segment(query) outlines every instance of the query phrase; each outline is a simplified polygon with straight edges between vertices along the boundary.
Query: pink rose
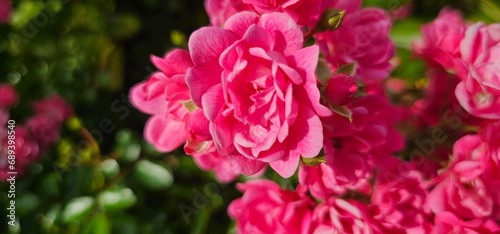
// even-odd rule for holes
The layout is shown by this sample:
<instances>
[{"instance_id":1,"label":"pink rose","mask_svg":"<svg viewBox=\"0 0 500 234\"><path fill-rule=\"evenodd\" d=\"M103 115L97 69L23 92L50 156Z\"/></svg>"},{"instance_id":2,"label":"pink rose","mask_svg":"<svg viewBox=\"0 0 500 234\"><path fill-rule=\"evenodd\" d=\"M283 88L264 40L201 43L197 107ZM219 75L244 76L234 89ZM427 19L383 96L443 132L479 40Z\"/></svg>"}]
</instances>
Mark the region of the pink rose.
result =
<instances>
[{"instance_id":1,"label":"pink rose","mask_svg":"<svg viewBox=\"0 0 500 234\"><path fill-rule=\"evenodd\" d=\"M15 171L20 175L28 165L35 161L39 155L39 147L36 141L32 138L27 129L20 125L16 125L15 130L15 155L16 156L15 163ZM8 158L8 132L11 129L7 129L4 125L0 131L0 180L5 180L9 178L8 172L11 171L9 167Z\"/></svg>"},{"instance_id":2,"label":"pink rose","mask_svg":"<svg viewBox=\"0 0 500 234\"><path fill-rule=\"evenodd\" d=\"M38 114L29 119L26 123L26 127L30 132L33 138L37 141L42 151L48 148L59 140L61 127L61 123L51 116L42 114Z\"/></svg>"},{"instance_id":3,"label":"pink rose","mask_svg":"<svg viewBox=\"0 0 500 234\"><path fill-rule=\"evenodd\" d=\"M431 210L436 214L445 211L449 211L460 217L471 219L491 218L496 219L500 219L500 193L497 188L500 186L500 178L498 175L498 168L494 168L488 148L477 135L467 135L456 142L453 151L453 157L447 169L440 175L439 182L430 193L427 201Z\"/></svg>"},{"instance_id":4,"label":"pink rose","mask_svg":"<svg viewBox=\"0 0 500 234\"><path fill-rule=\"evenodd\" d=\"M189 68L193 65L188 52L180 49L176 49L167 53L163 59L155 56L151 57L152 62L160 71L153 73L147 81L137 84L131 88L129 96L132 104L141 111L152 116L146 124L144 131L145 139L156 147L156 149L162 152L170 152L181 146L188 138L188 124L191 113L185 106L190 100L189 89L185 82L185 74Z\"/></svg>"},{"instance_id":5,"label":"pink rose","mask_svg":"<svg viewBox=\"0 0 500 234\"><path fill-rule=\"evenodd\" d=\"M0 24L3 24L8 22L9 21L12 9L11 2L10 0L0 0Z\"/></svg>"},{"instance_id":6,"label":"pink rose","mask_svg":"<svg viewBox=\"0 0 500 234\"><path fill-rule=\"evenodd\" d=\"M316 198L325 200L335 195L343 195L350 191L355 191L367 194L370 192L370 175L372 174L365 173L361 175L357 174L362 178L347 178L341 175L348 173L339 173L339 171L334 169L329 165L322 163L316 166L311 166L301 165L299 169L299 182L300 184L308 187L310 193ZM352 164L347 170L356 170L357 168Z\"/></svg>"},{"instance_id":7,"label":"pink rose","mask_svg":"<svg viewBox=\"0 0 500 234\"><path fill-rule=\"evenodd\" d=\"M261 16L247 11L235 15L228 20L223 29L212 27L201 28L192 34L189 41L190 52L195 66L188 71L186 78L194 103L203 110L210 123L210 131L219 153L229 158L235 168L243 174L250 175L262 169L267 163L283 177L290 177L297 168L300 156L307 157L315 157L322 148L322 128L318 113L325 115L331 114L330 110L319 104L320 95L316 83L315 70L318 59L318 48L314 46L303 48L302 31L288 15L280 13L265 14Z\"/></svg>"},{"instance_id":8,"label":"pink rose","mask_svg":"<svg viewBox=\"0 0 500 234\"><path fill-rule=\"evenodd\" d=\"M455 94L461 106L471 114L477 117L489 119L500 119L500 60L492 64L483 64L474 67L470 66L465 79L458 84L455 90Z\"/></svg>"},{"instance_id":9,"label":"pink rose","mask_svg":"<svg viewBox=\"0 0 500 234\"><path fill-rule=\"evenodd\" d=\"M455 59L460 57L460 44L465 35L467 24L464 20L462 14L458 11L445 8L440 13L438 17L431 23L423 26L421 29L423 37L423 41L419 43L414 44L414 50L416 54L428 60L439 64L447 69L453 68Z\"/></svg>"},{"instance_id":10,"label":"pink rose","mask_svg":"<svg viewBox=\"0 0 500 234\"><path fill-rule=\"evenodd\" d=\"M313 27L319 19L321 15L332 1L333 0L284 0L276 1L254 0L205 0L205 6L206 10L212 24L216 26L221 26L233 15L239 12L246 11L251 11L260 15L268 13L279 12L287 13L298 25L303 25Z\"/></svg>"},{"instance_id":11,"label":"pink rose","mask_svg":"<svg viewBox=\"0 0 500 234\"><path fill-rule=\"evenodd\" d=\"M464 220L458 217L454 213L444 211L439 213L435 217L435 225L433 231L434 234L453 234L457 233L472 234L500 234L500 225L492 219L482 219Z\"/></svg>"},{"instance_id":12,"label":"pink rose","mask_svg":"<svg viewBox=\"0 0 500 234\"><path fill-rule=\"evenodd\" d=\"M366 205L360 202L332 197L331 199L320 204L314 209L309 233L319 234L328 233L356 233L363 234L382 233L376 222L372 219L367 211Z\"/></svg>"},{"instance_id":13,"label":"pink rose","mask_svg":"<svg viewBox=\"0 0 500 234\"><path fill-rule=\"evenodd\" d=\"M13 86L6 84L1 84L0 87L0 94L1 92L0 99L0 109L8 109L12 107L18 103L19 98ZM2 0L0 0L1 3Z\"/></svg>"},{"instance_id":14,"label":"pink rose","mask_svg":"<svg viewBox=\"0 0 500 234\"><path fill-rule=\"evenodd\" d=\"M500 48L500 24L496 24L486 25L483 23L479 22L467 28L465 35L463 39L460 44L460 50L462 59L469 64L478 65L488 63L493 63L497 61L499 56Z\"/></svg>"},{"instance_id":15,"label":"pink rose","mask_svg":"<svg viewBox=\"0 0 500 234\"><path fill-rule=\"evenodd\" d=\"M299 187L296 191L290 191L282 190L278 185L271 181L261 180L255 180L242 184L238 184L237 188L244 193L242 197L235 200L229 205L228 210L229 216L236 221L236 226L238 233L252 233L256 234L275 233L287 234L300 233L309 233L308 230L311 220L311 208L315 205L313 201L305 195L305 190Z\"/></svg>"},{"instance_id":16,"label":"pink rose","mask_svg":"<svg viewBox=\"0 0 500 234\"><path fill-rule=\"evenodd\" d=\"M371 213L375 220L377 220L383 228L385 233L429 233L432 228L432 220L429 212L425 208L425 200L427 196L427 189L421 173L414 169L412 165L402 162L398 159L394 159L386 168L379 170L375 179L375 183L371 198Z\"/></svg>"},{"instance_id":17,"label":"pink rose","mask_svg":"<svg viewBox=\"0 0 500 234\"><path fill-rule=\"evenodd\" d=\"M460 49L462 60L455 63L458 75L462 80L456 88L455 93L460 103L468 112L477 117L489 119L500 119L500 114L499 110L500 106L500 63L499 59L500 49L500 24L485 25L482 23L478 23L468 28L460 45Z\"/></svg>"},{"instance_id":18,"label":"pink rose","mask_svg":"<svg viewBox=\"0 0 500 234\"><path fill-rule=\"evenodd\" d=\"M497 121L493 121L485 122L481 127L480 125L479 133L481 140L487 144L488 154L490 155L491 163L487 163L493 167L488 171L495 172L495 175L491 176L500 176L500 122L498 119Z\"/></svg>"},{"instance_id":19,"label":"pink rose","mask_svg":"<svg viewBox=\"0 0 500 234\"><path fill-rule=\"evenodd\" d=\"M365 82L372 83L387 78L391 67L389 60L394 56L395 48L389 37L389 33L392 24L390 18L384 11L377 9L364 9L359 11L346 14L341 27L334 31L329 31L315 34L316 42L320 47L323 54L332 68L336 69L347 64L355 63L356 67L354 76L359 79Z\"/></svg>"},{"instance_id":20,"label":"pink rose","mask_svg":"<svg viewBox=\"0 0 500 234\"><path fill-rule=\"evenodd\" d=\"M192 155L194 161L199 168L206 171L213 171L218 181L223 183L227 183L231 182L237 178L239 174L233 167L226 157L219 154L216 149L212 142L209 142L206 149L198 153L194 152Z\"/></svg>"},{"instance_id":21,"label":"pink rose","mask_svg":"<svg viewBox=\"0 0 500 234\"><path fill-rule=\"evenodd\" d=\"M54 96L38 101L33 104L34 109L37 114L44 115L51 118L60 123L64 122L66 120L74 115L73 108L61 97L55 94Z\"/></svg>"},{"instance_id":22,"label":"pink rose","mask_svg":"<svg viewBox=\"0 0 500 234\"><path fill-rule=\"evenodd\" d=\"M349 187L355 185L363 184L363 180L369 178L375 166L384 164L386 160L392 158L391 154L402 149L404 139L400 133L394 127L398 117L388 101L377 95L368 95L354 100L346 106L351 114L351 120L347 117L335 114L329 117L322 118L324 133L324 151L328 165L333 169L336 184Z\"/></svg>"},{"instance_id":23,"label":"pink rose","mask_svg":"<svg viewBox=\"0 0 500 234\"><path fill-rule=\"evenodd\" d=\"M241 11L250 10L250 9L247 5L243 4L242 0L205 0L204 3L205 9L210 19L211 24L214 26L223 26L227 19L233 15Z\"/></svg>"}]
</instances>

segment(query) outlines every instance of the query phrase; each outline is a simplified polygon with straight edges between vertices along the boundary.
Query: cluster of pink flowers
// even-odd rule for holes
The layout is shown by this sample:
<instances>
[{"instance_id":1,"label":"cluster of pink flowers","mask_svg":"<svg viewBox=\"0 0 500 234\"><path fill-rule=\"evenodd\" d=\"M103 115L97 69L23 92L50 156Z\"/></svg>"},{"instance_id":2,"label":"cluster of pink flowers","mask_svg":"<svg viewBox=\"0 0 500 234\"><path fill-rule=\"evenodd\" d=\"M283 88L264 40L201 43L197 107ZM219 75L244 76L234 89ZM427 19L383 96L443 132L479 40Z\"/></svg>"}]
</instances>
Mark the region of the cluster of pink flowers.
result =
<instances>
[{"instance_id":1,"label":"cluster of pink flowers","mask_svg":"<svg viewBox=\"0 0 500 234\"><path fill-rule=\"evenodd\" d=\"M19 174L23 173L26 167L35 161L59 139L60 135L61 127L65 120L74 115L72 107L65 102L61 97L56 95L33 103L33 110L35 114L22 124L14 118L15 124L15 171ZM10 171L7 158L8 132L7 124L10 116L9 110L15 106L20 99L12 85L2 84L0 87L0 118L0 181L9 178L6 172Z\"/></svg>"},{"instance_id":2,"label":"cluster of pink flowers","mask_svg":"<svg viewBox=\"0 0 500 234\"><path fill-rule=\"evenodd\" d=\"M405 84L394 80L384 83L392 68L391 60L395 55L395 47L389 36L392 23L390 14L380 9L361 7L361 1L333 0L296 0L268 1L246 0L206 0L205 5L212 25L198 29L189 37L188 50L174 49L161 58L153 56L152 61L159 70L130 90L130 99L138 109L152 116L145 126L145 138L161 152L170 152L182 146L201 169L214 171L221 182L232 182L239 174L254 175L269 166L282 177L287 178L298 172L299 184L294 191L285 190L269 180L254 180L237 186L244 195L231 203L228 209L229 215L236 220L238 233L500 233L500 194L496 189L500 184L500 66L500 24L467 23L458 12L445 8L435 21L422 27L423 40L414 44L413 51L428 63L428 81L422 97L405 106L397 106L391 103L385 89L403 95ZM409 143L415 135L431 138ZM399 126L412 125L410 130Z\"/></svg>"}]
</instances>

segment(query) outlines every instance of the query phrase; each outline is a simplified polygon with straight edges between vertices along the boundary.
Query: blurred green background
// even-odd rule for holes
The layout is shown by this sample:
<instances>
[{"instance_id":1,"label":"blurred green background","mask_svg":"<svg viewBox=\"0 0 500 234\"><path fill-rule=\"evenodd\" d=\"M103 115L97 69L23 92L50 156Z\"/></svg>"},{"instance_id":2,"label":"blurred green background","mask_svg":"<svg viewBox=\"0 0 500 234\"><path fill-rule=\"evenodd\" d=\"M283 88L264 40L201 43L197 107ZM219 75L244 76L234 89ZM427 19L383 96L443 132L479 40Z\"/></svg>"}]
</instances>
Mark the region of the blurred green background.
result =
<instances>
[{"instance_id":1,"label":"blurred green background","mask_svg":"<svg viewBox=\"0 0 500 234\"><path fill-rule=\"evenodd\" d=\"M25 175L16 181L16 211L18 223L15 228L6 226L6 208L0 209L0 233L221 233L232 232L234 224L226 215L227 204L241 194L234 188L235 184L219 184L213 175L202 171L180 150L167 154L158 153L142 139L142 130L147 117L131 107L127 100L128 90L132 85L147 78L155 69L149 59L150 55L160 56L173 47L185 47L190 33L209 22L201 0L14 0L10 23L0 26L0 83L12 83L22 98L17 107L11 111L11 118L21 124L31 113L30 102L58 93L74 107L77 117L69 120L63 128L62 136L58 143L29 168ZM414 1L396 0L367 0L364 5L381 7L391 11L404 4L411 4L411 14L405 19L396 21L391 35L396 43L402 64L394 72L393 76L404 77L412 82L423 77L425 68L422 62L413 60L409 48L410 42L419 37L419 24L432 20L442 7L449 4L464 11L469 19L489 22L500 21L500 3L495 0L418 0ZM7 204L7 185L0 182L0 204ZM275 173L270 172L266 175L286 186L293 186L294 182L278 179ZM102 121L112 122L110 129L99 128ZM82 142L91 142L86 147L82 147Z\"/></svg>"}]
</instances>

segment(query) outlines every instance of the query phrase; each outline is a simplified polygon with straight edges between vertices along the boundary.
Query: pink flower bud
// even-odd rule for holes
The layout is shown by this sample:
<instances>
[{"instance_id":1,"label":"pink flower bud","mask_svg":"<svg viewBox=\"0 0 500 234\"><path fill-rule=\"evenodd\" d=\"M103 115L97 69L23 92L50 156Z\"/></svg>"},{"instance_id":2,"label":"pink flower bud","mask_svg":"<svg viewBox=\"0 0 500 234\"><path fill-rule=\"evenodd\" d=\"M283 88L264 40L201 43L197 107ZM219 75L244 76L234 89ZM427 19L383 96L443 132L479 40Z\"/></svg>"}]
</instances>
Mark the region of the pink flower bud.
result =
<instances>
[{"instance_id":1,"label":"pink flower bud","mask_svg":"<svg viewBox=\"0 0 500 234\"><path fill-rule=\"evenodd\" d=\"M345 74L335 74L328 82L326 88L325 94L327 99L331 104L338 105L345 105L353 100L358 89L357 85L353 77Z\"/></svg>"}]
</instances>

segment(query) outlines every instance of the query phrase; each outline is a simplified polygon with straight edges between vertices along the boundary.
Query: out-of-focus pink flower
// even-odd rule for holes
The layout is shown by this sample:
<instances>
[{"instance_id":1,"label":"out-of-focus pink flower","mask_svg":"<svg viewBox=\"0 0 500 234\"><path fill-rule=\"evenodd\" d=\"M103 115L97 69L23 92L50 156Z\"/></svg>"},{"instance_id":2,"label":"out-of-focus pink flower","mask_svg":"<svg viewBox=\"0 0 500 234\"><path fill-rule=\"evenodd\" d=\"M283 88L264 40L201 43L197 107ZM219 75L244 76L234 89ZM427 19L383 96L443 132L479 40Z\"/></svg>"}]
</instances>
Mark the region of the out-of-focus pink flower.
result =
<instances>
[{"instance_id":1,"label":"out-of-focus pink flower","mask_svg":"<svg viewBox=\"0 0 500 234\"><path fill-rule=\"evenodd\" d=\"M374 220L372 219L367 211L366 205L360 202L351 200L345 200L333 197L328 200L320 204L314 209L309 233L319 234L328 233L357 233L362 234L381 233L380 228Z\"/></svg>"},{"instance_id":2,"label":"out-of-focus pink flower","mask_svg":"<svg viewBox=\"0 0 500 234\"><path fill-rule=\"evenodd\" d=\"M438 179L439 182L430 193L427 201L430 208L435 214L446 211L451 212L465 219L473 219L492 218L496 220L500 218L500 193L497 188L500 186L500 177L498 172L499 168L494 163L487 145L480 141L480 137L476 135L466 135L454 144L453 157L447 169L442 173Z\"/></svg>"},{"instance_id":3,"label":"out-of-focus pink flower","mask_svg":"<svg viewBox=\"0 0 500 234\"><path fill-rule=\"evenodd\" d=\"M240 0L205 0L204 3L205 9L210 19L211 24L214 26L223 26L227 19L233 15L242 11L249 10L251 9Z\"/></svg>"},{"instance_id":4,"label":"out-of-focus pink flower","mask_svg":"<svg viewBox=\"0 0 500 234\"><path fill-rule=\"evenodd\" d=\"M447 69L453 68L455 59L460 57L460 44L465 35L467 24L464 20L461 13L458 11L445 8L440 13L438 17L433 22L422 27L423 42L414 44L414 49L417 54L425 59L439 64Z\"/></svg>"},{"instance_id":5,"label":"out-of-focus pink flower","mask_svg":"<svg viewBox=\"0 0 500 234\"><path fill-rule=\"evenodd\" d=\"M389 33L392 24L390 19L386 13L379 9L365 9L345 15L341 28L334 31L328 31L321 33L315 34L316 42L332 68L336 69L347 64L356 63L355 77L367 83L372 83L387 78L391 67L389 60L395 55L395 47L389 37Z\"/></svg>"},{"instance_id":6,"label":"out-of-focus pink flower","mask_svg":"<svg viewBox=\"0 0 500 234\"><path fill-rule=\"evenodd\" d=\"M19 98L13 86L6 84L1 84L0 87L0 109L8 109L12 107L18 103Z\"/></svg>"},{"instance_id":7,"label":"out-of-focus pink flower","mask_svg":"<svg viewBox=\"0 0 500 234\"><path fill-rule=\"evenodd\" d=\"M336 195L343 195L350 191L355 191L367 194L371 190L370 183L370 174L367 173L360 175L360 178L355 179L349 178L345 178L342 173L338 173L338 171L334 171L331 166L321 163L320 165L312 166L301 165L299 169L299 180L300 184L308 187L309 191L315 198L325 200ZM355 170L358 168L350 167L349 170Z\"/></svg>"},{"instance_id":8,"label":"out-of-focus pink flower","mask_svg":"<svg viewBox=\"0 0 500 234\"><path fill-rule=\"evenodd\" d=\"M188 138L188 124L191 113L184 105L190 101L189 89L185 82L185 75L188 69L193 66L191 59L187 51L179 49L175 49L167 53L163 58L152 56L151 59L153 63L160 71L153 73L147 81L137 84L131 88L129 96L132 104L141 111L152 116L146 124L144 131L145 139L156 147L156 149L162 152L170 152L181 146Z\"/></svg>"},{"instance_id":9,"label":"out-of-focus pink flower","mask_svg":"<svg viewBox=\"0 0 500 234\"><path fill-rule=\"evenodd\" d=\"M400 133L394 127L398 118L395 112L388 102L381 97L376 95L369 95L359 98L347 105L348 109L352 113L351 120L344 116L336 115L324 118L322 118L324 129L324 149L327 162L330 167L332 167L336 184L346 186L352 186L360 183L360 180L366 180L372 172L373 168L378 165L383 165L386 160L392 158L391 154L402 149L404 139Z\"/></svg>"},{"instance_id":10,"label":"out-of-focus pink flower","mask_svg":"<svg viewBox=\"0 0 500 234\"><path fill-rule=\"evenodd\" d=\"M444 211L436 214L435 218L435 222L434 228L432 233L437 234L453 234L457 233L472 234L500 234L500 225L492 219L478 219L466 220L462 219L451 212Z\"/></svg>"},{"instance_id":11,"label":"out-of-focus pink flower","mask_svg":"<svg viewBox=\"0 0 500 234\"><path fill-rule=\"evenodd\" d=\"M15 167L14 171L18 173L19 176L25 170L26 166L34 162L39 155L39 147L36 141L31 136L28 130L20 125L16 125L15 130L15 163ZM5 180L9 178L8 172L12 170L8 167L10 166L9 162L8 153L8 145L9 147L8 138L8 132L10 129L3 127L0 130L0 180Z\"/></svg>"},{"instance_id":12,"label":"out-of-focus pink flower","mask_svg":"<svg viewBox=\"0 0 500 234\"><path fill-rule=\"evenodd\" d=\"M0 0L0 24L3 24L8 22L9 21L12 9L11 2L10 0Z\"/></svg>"},{"instance_id":13,"label":"out-of-focus pink flower","mask_svg":"<svg viewBox=\"0 0 500 234\"><path fill-rule=\"evenodd\" d=\"M371 204L370 208L371 214L381 225L385 233L429 233L432 228L432 218L429 211L424 206L427 193L427 189L424 183L422 174L413 168L411 164L401 162L396 158L384 168L378 171L373 191L371 197Z\"/></svg>"},{"instance_id":14,"label":"out-of-focus pink flower","mask_svg":"<svg viewBox=\"0 0 500 234\"><path fill-rule=\"evenodd\" d=\"M424 95L424 98L415 102L411 109L414 115L418 116L417 128L428 126L436 126L442 122L443 118L452 118L451 114L447 112L451 107L458 106L458 101L454 93L455 88L460 80L455 76L443 70L445 69L433 67L426 72L429 79ZM455 115L458 117L462 120L461 115Z\"/></svg>"},{"instance_id":15,"label":"out-of-focus pink flower","mask_svg":"<svg viewBox=\"0 0 500 234\"><path fill-rule=\"evenodd\" d=\"M254 0L205 0L205 7L210 19L212 25L221 26L233 15L239 12L246 11L251 11L260 15L268 13L279 12L287 13L298 25L308 26L313 27L318 21L321 15L332 1L333 0L286 0L276 1Z\"/></svg>"},{"instance_id":16,"label":"out-of-focus pink flower","mask_svg":"<svg viewBox=\"0 0 500 234\"><path fill-rule=\"evenodd\" d=\"M335 74L328 82L325 91L325 95L328 101L329 102L334 105L345 105L353 100L358 89L358 87L353 77L346 74Z\"/></svg>"},{"instance_id":17,"label":"out-of-focus pink flower","mask_svg":"<svg viewBox=\"0 0 500 234\"><path fill-rule=\"evenodd\" d=\"M410 2L397 7L398 8L393 9L391 12L392 19L397 20L403 20L407 18L412 13L413 7L412 3Z\"/></svg>"},{"instance_id":18,"label":"out-of-focus pink flower","mask_svg":"<svg viewBox=\"0 0 500 234\"><path fill-rule=\"evenodd\" d=\"M479 133L481 139L487 146L488 153L492 162L487 164L493 167L487 171L494 173L490 177L500 176L500 120L485 122L480 126ZM499 170L495 170L495 167L499 169Z\"/></svg>"},{"instance_id":19,"label":"out-of-focus pink flower","mask_svg":"<svg viewBox=\"0 0 500 234\"><path fill-rule=\"evenodd\" d=\"M212 171L215 173L216 177L220 182L224 183L228 183L236 179L239 174L233 167L226 157L219 154L216 149L211 141L211 143L206 143L208 144L207 149L199 153L193 153L192 156L197 166L201 169L207 171Z\"/></svg>"},{"instance_id":20,"label":"out-of-focus pink flower","mask_svg":"<svg viewBox=\"0 0 500 234\"><path fill-rule=\"evenodd\" d=\"M53 118L53 116L44 114L38 114L29 119L26 123L26 127L30 132L32 137L36 140L40 147L41 152L42 151L48 148L58 140L60 136L61 124L57 119Z\"/></svg>"},{"instance_id":21,"label":"out-of-focus pink flower","mask_svg":"<svg viewBox=\"0 0 500 234\"><path fill-rule=\"evenodd\" d=\"M321 149L322 135L322 127L318 114L325 115L331 114L330 110L319 103L320 96L315 75L319 52L317 46L303 48L302 31L288 14L278 13L265 14L261 16L250 12L242 12L231 17L225 24L223 29L216 27L207 27L199 29L192 34L189 41L190 52L195 66L188 71L186 78L194 103L203 109L205 115L210 122L210 131L218 151L229 158L237 170L246 175L251 175L262 169L267 163L283 177L289 177L296 171L300 157L315 157Z\"/></svg>"},{"instance_id":22,"label":"out-of-focus pink flower","mask_svg":"<svg viewBox=\"0 0 500 234\"><path fill-rule=\"evenodd\" d=\"M309 233L308 230L311 220L311 208L315 205L313 201L305 195L306 190L300 187L295 191L289 191L283 190L275 183L271 181L261 180L255 180L242 184L238 184L237 188L244 193L242 197L235 200L229 205L228 210L229 216L236 221L236 225L238 233L253 233L257 234L274 233Z\"/></svg>"},{"instance_id":23,"label":"out-of-focus pink flower","mask_svg":"<svg viewBox=\"0 0 500 234\"><path fill-rule=\"evenodd\" d=\"M6 127L5 126L7 123L9 119L10 114L9 113L8 111L0 108L0 128Z\"/></svg>"},{"instance_id":24,"label":"out-of-focus pink flower","mask_svg":"<svg viewBox=\"0 0 500 234\"><path fill-rule=\"evenodd\" d=\"M330 3L329 8L333 8L343 10L347 12L345 13L353 13L360 10L362 6L362 0L331 0Z\"/></svg>"},{"instance_id":25,"label":"out-of-focus pink flower","mask_svg":"<svg viewBox=\"0 0 500 234\"><path fill-rule=\"evenodd\" d=\"M73 108L61 97L57 95L45 99L34 103L34 109L37 115L44 115L50 118L52 118L59 123L63 122L69 118L74 115Z\"/></svg>"}]
</instances>

